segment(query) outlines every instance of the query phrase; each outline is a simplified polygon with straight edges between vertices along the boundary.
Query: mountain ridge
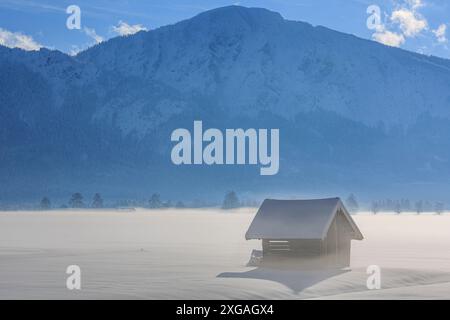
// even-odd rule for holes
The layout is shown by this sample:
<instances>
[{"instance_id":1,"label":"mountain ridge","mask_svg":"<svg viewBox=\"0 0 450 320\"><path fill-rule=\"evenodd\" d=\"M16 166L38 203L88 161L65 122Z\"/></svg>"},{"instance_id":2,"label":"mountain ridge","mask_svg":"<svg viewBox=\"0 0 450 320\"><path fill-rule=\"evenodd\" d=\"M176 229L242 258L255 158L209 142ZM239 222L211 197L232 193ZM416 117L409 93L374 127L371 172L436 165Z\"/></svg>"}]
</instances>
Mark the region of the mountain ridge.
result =
<instances>
[{"instance_id":1,"label":"mountain ridge","mask_svg":"<svg viewBox=\"0 0 450 320\"><path fill-rule=\"evenodd\" d=\"M142 197L151 190L184 197L201 197L204 193L214 198L230 188L253 194L304 194L327 195L358 190L364 195L392 192L396 194L421 194L420 186L429 183L442 186L446 172L450 174L450 143L445 138L450 132L450 61L421 55L310 24L285 20L279 14L266 10L231 6L210 11L172 25L106 41L72 57L60 52L43 49L34 53L0 47L0 177L11 184L0 187L0 199L34 199L45 194L61 197L74 190L104 193L113 197ZM170 161L170 132L177 128L191 128L194 120L203 120L205 126L219 128L280 128L280 173L274 177L261 179L253 167L176 167ZM380 188L381 183L403 186L397 189ZM434 193L450 194L446 187L440 190ZM189 181L198 181L194 187Z\"/></svg>"}]
</instances>

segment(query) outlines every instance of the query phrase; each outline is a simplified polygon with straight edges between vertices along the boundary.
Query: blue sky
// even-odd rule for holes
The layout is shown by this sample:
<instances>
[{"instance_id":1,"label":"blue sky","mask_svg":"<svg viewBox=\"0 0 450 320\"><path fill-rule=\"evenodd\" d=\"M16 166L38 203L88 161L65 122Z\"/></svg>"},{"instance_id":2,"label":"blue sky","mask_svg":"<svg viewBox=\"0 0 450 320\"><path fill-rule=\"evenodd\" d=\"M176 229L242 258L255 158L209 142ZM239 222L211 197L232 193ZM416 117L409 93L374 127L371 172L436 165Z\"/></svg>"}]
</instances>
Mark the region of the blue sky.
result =
<instances>
[{"instance_id":1,"label":"blue sky","mask_svg":"<svg viewBox=\"0 0 450 320\"><path fill-rule=\"evenodd\" d=\"M446 0L262 0L258 1L252 0L228 1L220 0L107 0L0 0L0 44L32 50L43 46L73 54L96 43L114 37L135 32L143 29L150 30L191 17L201 12L218 7L235 4L251 7L262 7L279 12L287 19L305 21L315 25L322 25L340 31L405 49L431 55L450 58L450 1ZM68 29L65 22L69 16L66 12L66 8L71 5L77 5L81 11L81 29ZM367 22L368 17L371 23L368 28Z\"/></svg>"}]
</instances>

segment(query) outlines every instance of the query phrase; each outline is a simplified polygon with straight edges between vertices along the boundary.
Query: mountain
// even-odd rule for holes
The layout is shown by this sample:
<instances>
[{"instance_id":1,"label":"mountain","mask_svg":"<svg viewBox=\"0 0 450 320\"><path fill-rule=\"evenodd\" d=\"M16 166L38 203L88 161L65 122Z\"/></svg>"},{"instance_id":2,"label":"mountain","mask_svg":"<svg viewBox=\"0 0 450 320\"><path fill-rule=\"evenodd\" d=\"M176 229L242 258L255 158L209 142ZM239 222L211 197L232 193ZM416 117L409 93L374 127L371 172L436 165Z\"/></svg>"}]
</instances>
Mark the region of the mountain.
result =
<instances>
[{"instance_id":1,"label":"mountain","mask_svg":"<svg viewBox=\"0 0 450 320\"><path fill-rule=\"evenodd\" d=\"M0 180L0 202L35 201L44 195L65 200L71 192L79 191L87 194L99 192L109 199L144 198L155 192L172 199L220 199L225 191L233 189L244 197L289 195L294 196L344 195L353 192L368 200L374 197L424 197L450 200L450 189L445 178L450 171L450 61L409 52L306 23L286 20L279 14L265 9L231 6L208 11L187 20L151 31L143 31L131 36L114 38L73 56L45 49L32 52L0 47ZM174 166L170 159L171 148L170 133L177 128L192 128L194 120L202 120L205 127L220 128L280 128L280 170L277 175L268 177L259 176L259 166Z\"/></svg>"}]
</instances>

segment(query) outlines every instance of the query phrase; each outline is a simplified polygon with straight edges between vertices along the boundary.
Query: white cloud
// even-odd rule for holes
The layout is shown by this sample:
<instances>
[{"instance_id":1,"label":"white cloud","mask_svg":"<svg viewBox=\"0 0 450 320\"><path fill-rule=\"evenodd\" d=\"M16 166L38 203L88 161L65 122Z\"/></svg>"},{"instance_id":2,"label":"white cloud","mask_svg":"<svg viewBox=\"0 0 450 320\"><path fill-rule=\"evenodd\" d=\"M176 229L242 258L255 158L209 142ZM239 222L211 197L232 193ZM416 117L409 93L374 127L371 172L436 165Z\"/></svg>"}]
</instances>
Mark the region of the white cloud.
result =
<instances>
[{"instance_id":1,"label":"white cloud","mask_svg":"<svg viewBox=\"0 0 450 320\"><path fill-rule=\"evenodd\" d=\"M426 29L427 29L428 25L427 20L414 10L416 9L410 10L403 8L392 12L391 19L393 22L399 24L401 30L406 37L414 37L421 32Z\"/></svg>"},{"instance_id":2,"label":"white cloud","mask_svg":"<svg viewBox=\"0 0 450 320\"><path fill-rule=\"evenodd\" d=\"M372 37L374 40L386 45L398 47L405 43L407 38L414 38L422 32L428 30L428 22L418 11L418 9L425 6L425 3L421 0L404 0L396 2L396 7L389 16L389 13L387 16L387 23L379 25Z\"/></svg>"},{"instance_id":3,"label":"white cloud","mask_svg":"<svg viewBox=\"0 0 450 320\"><path fill-rule=\"evenodd\" d=\"M405 41L405 37L401 34L396 33L385 29L383 28L383 29L378 31L372 35L372 38L376 41L386 45L396 47L400 47Z\"/></svg>"},{"instance_id":4,"label":"white cloud","mask_svg":"<svg viewBox=\"0 0 450 320\"><path fill-rule=\"evenodd\" d=\"M438 42L442 43L446 43L448 41L446 36L447 26L446 24L442 24L435 30L433 30L433 32L435 35L438 41Z\"/></svg>"},{"instance_id":5,"label":"white cloud","mask_svg":"<svg viewBox=\"0 0 450 320\"><path fill-rule=\"evenodd\" d=\"M69 55L74 56L75 56L80 52L83 50L80 46L76 45L72 45L70 50L69 51Z\"/></svg>"},{"instance_id":6,"label":"white cloud","mask_svg":"<svg viewBox=\"0 0 450 320\"><path fill-rule=\"evenodd\" d=\"M134 34L140 31L147 31L147 28L146 28L140 24L130 25L125 22L121 21L119 21L118 25L112 27L113 31L121 36L126 36Z\"/></svg>"},{"instance_id":7,"label":"white cloud","mask_svg":"<svg viewBox=\"0 0 450 320\"><path fill-rule=\"evenodd\" d=\"M85 28L83 29L86 34L87 35L93 39L97 44L103 42L104 40L104 38L97 34L94 28L83 27Z\"/></svg>"},{"instance_id":8,"label":"white cloud","mask_svg":"<svg viewBox=\"0 0 450 320\"><path fill-rule=\"evenodd\" d=\"M44 46L38 43L30 36L23 34L19 32L13 32L0 28L0 45L2 45L11 48L18 48L29 51L38 50Z\"/></svg>"},{"instance_id":9,"label":"white cloud","mask_svg":"<svg viewBox=\"0 0 450 320\"><path fill-rule=\"evenodd\" d=\"M425 7L425 2L421 0L407 0L407 2L412 9L414 10L418 9L422 7Z\"/></svg>"},{"instance_id":10,"label":"white cloud","mask_svg":"<svg viewBox=\"0 0 450 320\"><path fill-rule=\"evenodd\" d=\"M419 8L424 6L425 5L423 1L421 0L407 0L407 2L412 9L415 10Z\"/></svg>"}]
</instances>

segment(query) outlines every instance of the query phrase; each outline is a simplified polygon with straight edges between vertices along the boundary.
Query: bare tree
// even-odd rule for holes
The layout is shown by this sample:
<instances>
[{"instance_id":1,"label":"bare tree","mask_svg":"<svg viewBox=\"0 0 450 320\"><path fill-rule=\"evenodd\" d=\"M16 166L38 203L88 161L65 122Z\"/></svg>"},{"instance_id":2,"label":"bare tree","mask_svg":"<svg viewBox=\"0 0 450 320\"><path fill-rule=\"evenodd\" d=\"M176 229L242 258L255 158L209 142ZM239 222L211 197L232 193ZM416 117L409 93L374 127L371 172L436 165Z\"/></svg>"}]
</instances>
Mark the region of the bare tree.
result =
<instances>
[{"instance_id":1,"label":"bare tree","mask_svg":"<svg viewBox=\"0 0 450 320\"><path fill-rule=\"evenodd\" d=\"M51 208L51 203L48 197L45 197L41 200L40 205L40 209L43 210L47 210Z\"/></svg>"},{"instance_id":2,"label":"bare tree","mask_svg":"<svg viewBox=\"0 0 450 320\"><path fill-rule=\"evenodd\" d=\"M163 207L162 206L162 204L161 199L159 194L154 193L149 201L149 208L155 209Z\"/></svg>"},{"instance_id":3,"label":"bare tree","mask_svg":"<svg viewBox=\"0 0 450 320\"><path fill-rule=\"evenodd\" d=\"M348 208L351 213L354 213L358 211L359 207L359 205L354 194L350 194L346 201L347 208Z\"/></svg>"},{"instance_id":4,"label":"bare tree","mask_svg":"<svg viewBox=\"0 0 450 320\"><path fill-rule=\"evenodd\" d=\"M225 196L222 207L224 209L232 209L240 207L239 201L237 196L235 192L233 191L229 192L228 192Z\"/></svg>"},{"instance_id":5,"label":"bare tree","mask_svg":"<svg viewBox=\"0 0 450 320\"><path fill-rule=\"evenodd\" d=\"M441 202L436 202L435 207L435 212L439 215L441 215L443 212L444 208L444 204Z\"/></svg>"},{"instance_id":6,"label":"bare tree","mask_svg":"<svg viewBox=\"0 0 450 320\"><path fill-rule=\"evenodd\" d=\"M103 200L100 194L98 193L97 192L94 196L92 204L93 209L94 208L103 208Z\"/></svg>"},{"instance_id":7,"label":"bare tree","mask_svg":"<svg viewBox=\"0 0 450 320\"><path fill-rule=\"evenodd\" d=\"M371 210L375 216L379 211L380 207L378 201L373 201L372 203Z\"/></svg>"},{"instance_id":8,"label":"bare tree","mask_svg":"<svg viewBox=\"0 0 450 320\"><path fill-rule=\"evenodd\" d=\"M420 200L416 202L415 205L415 209L418 215L419 214L422 212L423 212L423 202L424 201Z\"/></svg>"},{"instance_id":9,"label":"bare tree","mask_svg":"<svg viewBox=\"0 0 450 320\"><path fill-rule=\"evenodd\" d=\"M69 205L73 208L84 208L83 197L80 192L79 194L78 192L73 194L69 202Z\"/></svg>"}]
</instances>

